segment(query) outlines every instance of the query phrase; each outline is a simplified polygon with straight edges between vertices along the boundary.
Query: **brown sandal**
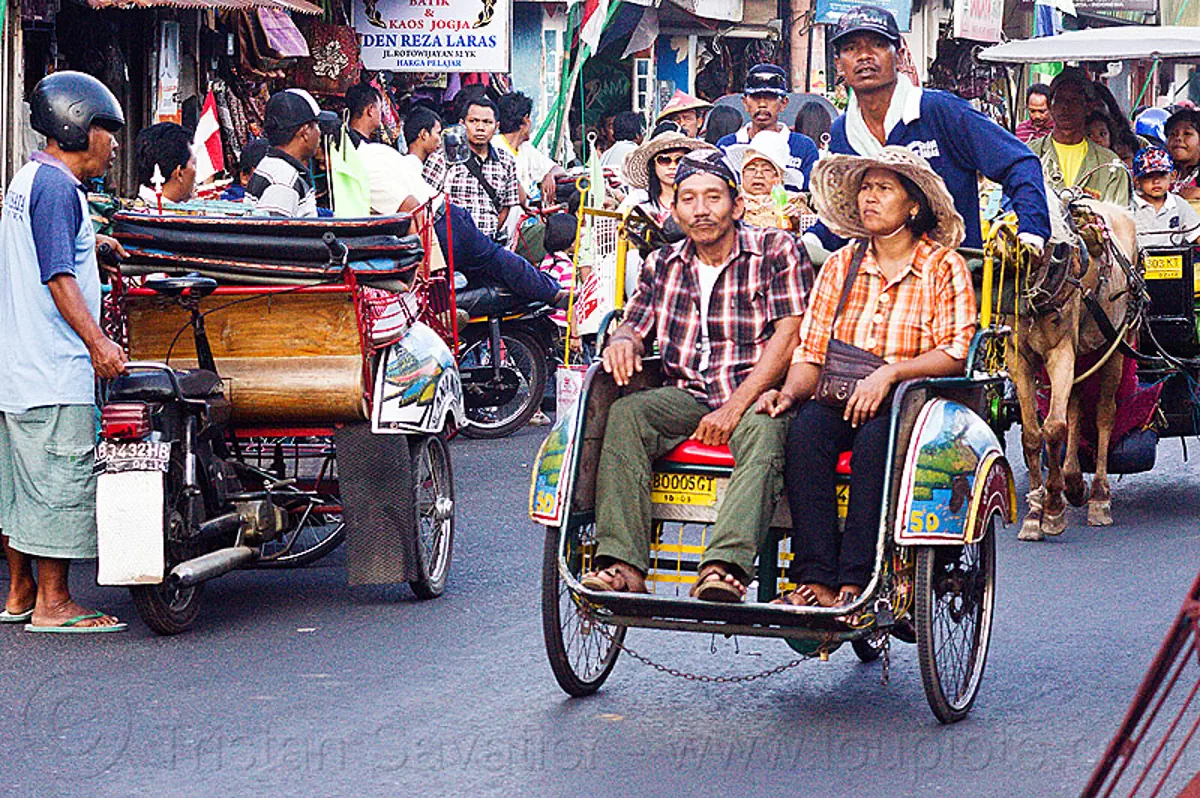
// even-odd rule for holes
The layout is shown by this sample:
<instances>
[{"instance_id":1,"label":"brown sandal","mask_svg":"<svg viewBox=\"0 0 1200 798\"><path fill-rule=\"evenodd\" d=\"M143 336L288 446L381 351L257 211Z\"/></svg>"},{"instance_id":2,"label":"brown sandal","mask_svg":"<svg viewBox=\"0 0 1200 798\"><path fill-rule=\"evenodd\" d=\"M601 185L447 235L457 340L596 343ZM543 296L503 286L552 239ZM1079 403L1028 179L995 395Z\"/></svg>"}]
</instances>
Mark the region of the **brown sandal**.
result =
<instances>
[{"instance_id":1,"label":"brown sandal","mask_svg":"<svg viewBox=\"0 0 1200 798\"><path fill-rule=\"evenodd\" d=\"M692 597L704 601L724 603L740 603L743 599L743 594L738 588L725 581L725 577L731 573L723 566L715 563L706 565L700 570L697 580L690 593Z\"/></svg>"},{"instance_id":2,"label":"brown sandal","mask_svg":"<svg viewBox=\"0 0 1200 798\"><path fill-rule=\"evenodd\" d=\"M840 620L852 629L857 629L865 626L864 619L869 613L863 609L855 612L841 616ZM840 607L851 605L861 597L861 592L856 592L849 590L840 590L836 606Z\"/></svg>"},{"instance_id":3,"label":"brown sandal","mask_svg":"<svg viewBox=\"0 0 1200 798\"><path fill-rule=\"evenodd\" d=\"M599 592L611 592L648 593L644 578L636 568L624 563L614 563L603 569L587 573L580 580L580 585L589 590Z\"/></svg>"}]
</instances>

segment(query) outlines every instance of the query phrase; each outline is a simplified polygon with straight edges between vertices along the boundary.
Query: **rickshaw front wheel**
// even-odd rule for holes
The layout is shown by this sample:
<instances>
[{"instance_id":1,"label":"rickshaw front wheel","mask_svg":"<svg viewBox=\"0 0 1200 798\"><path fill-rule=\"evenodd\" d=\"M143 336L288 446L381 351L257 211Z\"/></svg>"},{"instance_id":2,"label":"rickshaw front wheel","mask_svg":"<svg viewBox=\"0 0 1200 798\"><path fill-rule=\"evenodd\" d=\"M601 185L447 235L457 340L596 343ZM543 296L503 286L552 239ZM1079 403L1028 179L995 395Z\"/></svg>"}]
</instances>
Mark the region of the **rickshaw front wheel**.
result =
<instances>
[{"instance_id":1,"label":"rickshaw front wheel","mask_svg":"<svg viewBox=\"0 0 1200 798\"><path fill-rule=\"evenodd\" d=\"M954 723L967 716L976 698L986 663L993 615L995 582L995 537L996 517L994 513L988 520L982 538L975 543L962 546L924 546L917 549L914 610L919 662L926 697L935 716L943 723Z\"/></svg>"},{"instance_id":2,"label":"rickshaw front wheel","mask_svg":"<svg viewBox=\"0 0 1200 798\"><path fill-rule=\"evenodd\" d=\"M455 508L454 485L449 451L443 439L436 435L425 435L411 444L412 467L415 495L417 556L420 578L409 582L410 587L419 598L428 599L438 597L444 591L452 555Z\"/></svg>"},{"instance_id":3,"label":"rickshaw front wheel","mask_svg":"<svg viewBox=\"0 0 1200 798\"><path fill-rule=\"evenodd\" d=\"M542 610L544 639L551 668L560 687L571 696L580 697L595 693L606 680L616 663L626 632L626 627L600 623L582 610L559 573L559 529L547 526L544 548L542 590ZM576 577L591 566L590 549L594 547L594 522L574 526L567 533L566 556L568 565Z\"/></svg>"}]
</instances>

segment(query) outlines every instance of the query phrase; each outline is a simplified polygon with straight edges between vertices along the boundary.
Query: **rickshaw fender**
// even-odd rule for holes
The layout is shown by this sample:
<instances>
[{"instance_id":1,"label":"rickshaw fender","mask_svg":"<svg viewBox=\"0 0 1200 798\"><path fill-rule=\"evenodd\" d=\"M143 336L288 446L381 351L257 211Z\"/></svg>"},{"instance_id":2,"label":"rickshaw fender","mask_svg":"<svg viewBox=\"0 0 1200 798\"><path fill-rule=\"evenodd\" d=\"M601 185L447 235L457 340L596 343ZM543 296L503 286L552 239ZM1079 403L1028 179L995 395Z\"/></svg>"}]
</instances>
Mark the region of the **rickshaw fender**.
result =
<instances>
[{"instance_id":1,"label":"rickshaw fender","mask_svg":"<svg viewBox=\"0 0 1200 798\"><path fill-rule=\"evenodd\" d=\"M898 545L960 545L976 542L986 533L988 519L997 512L1006 524L1014 522L1016 515L1016 493L1011 468L991 427L965 404L938 397L927 403L919 413L905 458L895 522L894 538Z\"/></svg>"},{"instance_id":2,"label":"rickshaw fender","mask_svg":"<svg viewBox=\"0 0 1200 798\"><path fill-rule=\"evenodd\" d=\"M580 404L576 404L571 412L556 420L540 448L533 464L529 503L529 515L534 522L548 526L558 526L563 522L573 470L571 466L572 443L575 436Z\"/></svg>"},{"instance_id":3,"label":"rickshaw fender","mask_svg":"<svg viewBox=\"0 0 1200 798\"><path fill-rule=\"evenodd\" d=\"M465 422L461 380L453 355L439 336L425 324L416 321L401 339L383 350L375 376L371 419L373 432L377 434L437 434L446 429L450 419L457 428Z\"/></svg>"}]
</instances>

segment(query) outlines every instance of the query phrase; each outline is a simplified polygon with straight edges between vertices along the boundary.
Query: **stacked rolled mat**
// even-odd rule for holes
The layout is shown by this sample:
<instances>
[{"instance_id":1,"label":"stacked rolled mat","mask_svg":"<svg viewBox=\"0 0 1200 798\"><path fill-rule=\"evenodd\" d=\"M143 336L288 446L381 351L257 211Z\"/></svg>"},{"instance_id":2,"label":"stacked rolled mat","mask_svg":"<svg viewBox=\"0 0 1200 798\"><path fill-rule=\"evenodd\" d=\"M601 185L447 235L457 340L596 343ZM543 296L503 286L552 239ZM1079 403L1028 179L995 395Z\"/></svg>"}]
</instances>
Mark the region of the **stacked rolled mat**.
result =
<instances>
[{"instance_id":1,"label":"stacked rolled mat","mask_svg":"<svg viewBox=\"0 0 1200 798\"><path fill-rule=\"evenodd\" d=\"M410 233L410 215L381 216L356 219L313 219L211 216L156 215L122 211L113 217L113 233L129 254L121 269L127 276L160 273L175 275L197 273L228 283L299 285L339 281L344 265L353 269L359 281L387 288L408 277L423 260L424 252L419 236ZM336 242L332 249L322 238L331 232Z\"/></svg>"}]
</instances>

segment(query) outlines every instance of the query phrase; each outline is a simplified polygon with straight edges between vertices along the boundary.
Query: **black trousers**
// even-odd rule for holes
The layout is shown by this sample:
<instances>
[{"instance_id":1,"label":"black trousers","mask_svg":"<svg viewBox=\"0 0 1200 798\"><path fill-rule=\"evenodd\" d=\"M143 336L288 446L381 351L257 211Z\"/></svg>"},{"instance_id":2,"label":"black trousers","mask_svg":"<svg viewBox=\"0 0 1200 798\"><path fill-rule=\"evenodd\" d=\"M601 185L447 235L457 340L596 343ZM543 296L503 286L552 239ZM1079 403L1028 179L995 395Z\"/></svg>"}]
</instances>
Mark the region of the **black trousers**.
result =
<instances>
[{"instance_id":1,"label":"black trousers","mask_svg":"<svg viewBox=\"0 0 1200 798\"><path fill-rule=\"evenodd\" d=\"M842 411L809 401L801 407L789 428L786 445L785 483L793 524L791 545L794 558L789 573L792 582L826 585L836 590L843 585L866 586L873 570L883 494L890 416L886 409L857 429L842 419ZM843 537L838 541L835 469L840 452L853 450L849 507Z\"/></svg>"}]
</instances>

